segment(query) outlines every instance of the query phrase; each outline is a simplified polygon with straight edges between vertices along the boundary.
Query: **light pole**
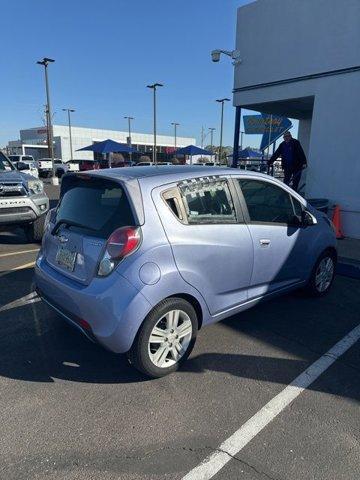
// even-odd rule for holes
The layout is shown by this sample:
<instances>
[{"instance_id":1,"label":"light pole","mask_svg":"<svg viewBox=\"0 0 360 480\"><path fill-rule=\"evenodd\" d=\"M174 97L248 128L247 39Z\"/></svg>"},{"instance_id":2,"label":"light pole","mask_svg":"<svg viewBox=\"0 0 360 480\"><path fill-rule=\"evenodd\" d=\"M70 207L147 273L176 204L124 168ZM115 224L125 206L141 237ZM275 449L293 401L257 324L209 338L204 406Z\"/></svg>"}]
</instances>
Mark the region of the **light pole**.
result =
<instances>
[{"instance_id":1,"label":"light pole","mask_svg":"<svg viewBox=\"0 0 360 480\"><path fill-rule=\"evenodd\" d=\"M71 120L70 113L74 113L75 111L74 109L66 108L61 109L66 112L67 112L68 116L69 137L70 141L70 160L73 160L73 150L72 139Z\"/></svg>"},{"instance_id":2,"label":"light pole","mask_svg":"<svg viewBox=\"0 0 360 480\"><path fill-rule=\"evenodd\" d=\"M52 163L52 177L55 178L54 157L53 140L52 121L52 117L50 99L49 85L47 68L49 63L55 62L55 60L48 58L44 57L43 60L35 62L38 64L44 66L45 80L46 93L47 101L47 117L46 115L47 122L47 126L49 142L48 148Z\"/></svg>"},{"instance_id":3,"label":"light pole","mask_svg":"<svg viewBox=\"0 0 360 480\"><path fill-rule=\"evenodd\" d=\"M230 101L230 99L228 98L224 98L216 100L216 102L221 103L221 115L220 132L220 136L219 155L219 163L221 163L222 149L222 145L223 127L223 120L224 104L226 101Z\"/></svg>"},{"instance_id":4,"label":"light pole","mask_svg":"<svg viewBox=\"0 0 360 480\"><path fill-rule=\"evenodd\" d=\"M177 142L177 127L181 124L174 122L173 122L170 124L174 126L174 146L175 152L174 150L175 158L176 160L177 156L176 158Z\"/></svg>"},{"instance_id":5,"label":"light pole","mask_svg":"<svg viewBox=\"0 0 360 480\"><path fill-rule=\"evenodd\" d=\"M134 120L134 117L128 116L126 116L123 118L128 120L128 131L129 137L128 135L129 141L129 147L132 148L131 130L131 121ZM131 150L129 154L130 164L132 163L132 154Z\"/></svg>"},{"instance_id":6,"label":"light pole","mask_svg":"<svg viewBox=\"0 0 360 480\"><path fill-rule=\"evenodd\" d=\"M235 108L235 120L233 152L232 168L237 168L238 164L239 144L239 137L241 118L241 107L237 106ZM221 53L229 57L233 60L232 63L236 69L240 65L242 61L239 49L230 51L228 50L216 49L211 52L211 57L213 62L220 62Z\"/></svg>"},{"instance_id":7,"label":"light pole","mask_svg":"<svg viewBox=\"0 0 360 480\"><path fill-rule=\"evenodd\" d=\"M240 149L243 150L243 136L245 132L244 131L240 131Z\"/></svg>"},{"instance_id":8,"label":"light pole","mask_svg":"<svg viewBox=\"0 0 360 480\"><path fill-rule=\"evenodd\" d=\"M157 83L153 83L155 84L147 85L147 88L149 88L153 90L153 125L154 137L153 156L153 162L156 166L157 165L157 161L156 140L156 93L157 87L163 87L163 84Z\"/></svg>"},{"instance_id":9,"label":"light pole","mask_svg":"<svg viewBox=\"0 0 360 480\"><path fill-rule=\"evenodd\" d=\"M211 159L212 161L213 153L213 133L216 129L213 127L209 127L210 132L211 144Z\"/></svg>"}]
</instances>

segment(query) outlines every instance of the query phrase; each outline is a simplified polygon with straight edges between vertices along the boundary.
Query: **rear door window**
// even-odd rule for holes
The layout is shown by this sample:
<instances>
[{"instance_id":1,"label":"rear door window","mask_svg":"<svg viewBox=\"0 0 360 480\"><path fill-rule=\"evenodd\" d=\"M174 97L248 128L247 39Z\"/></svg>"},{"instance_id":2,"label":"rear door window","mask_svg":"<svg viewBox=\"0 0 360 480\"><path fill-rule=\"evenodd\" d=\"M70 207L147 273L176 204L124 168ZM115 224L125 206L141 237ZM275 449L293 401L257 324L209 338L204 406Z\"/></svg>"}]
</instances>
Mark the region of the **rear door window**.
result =
<instances>
[{"instance_id":1,"label":"rear door window","mask_svg":"<svg viewBox=\"0 0 360 480\"><path fill-rule=\"evenodd\" d=\"M183 182L179 186L186 212L189 224L210 223L236 223L237 221L233 200L230 191L229 186L227 181L223 179L212 179L195 179Z\"/></svg>"},{"instance_id":2,"label":"rear door window","mask_svg":"<svg viewBox=\"0 0 360 480\"><path fill-rule=\"evenodd\" d=\"M113 231L120 227L136 225L128 198L122 186L118 183L103 179L95 179L91 177L85 178L74 176L63 180L61 200L57 211L56 222L62 221L69 222L69 230L77 231L81 233L102 238L108 238ZM70 226L72 222L78 224L78 226Z\"/></svg>"}]
</instances>

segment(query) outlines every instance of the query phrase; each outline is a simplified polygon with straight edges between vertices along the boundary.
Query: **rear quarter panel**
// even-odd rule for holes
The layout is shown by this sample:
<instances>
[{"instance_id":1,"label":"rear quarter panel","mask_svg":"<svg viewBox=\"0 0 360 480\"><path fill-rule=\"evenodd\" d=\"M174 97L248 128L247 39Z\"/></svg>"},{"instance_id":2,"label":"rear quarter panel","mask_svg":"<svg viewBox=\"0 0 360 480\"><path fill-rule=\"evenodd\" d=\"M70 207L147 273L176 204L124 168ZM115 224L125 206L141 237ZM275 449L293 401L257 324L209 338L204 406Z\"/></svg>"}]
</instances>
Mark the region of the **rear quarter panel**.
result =
<instances>
[{"instance_id":1,"label":"rear quarter panel","mask_svg":"<svg viewBox=\"0 0 360 480\"><path fill-rule=\"evenodd\" d=\"M156 305L165 298L181 294L192 295L201 305L203 317L203 323L207 323L209 316L209 311L203 298L197 290L185 282L179 273L174 260L173 253L151 196L151 188L142 188L142 192L144 209L144 222L141 227L142 235L142 242L139 250L122 262L118 267L116 271L123 276L140 291L152 306ZM164 185L165 190L168 185Z\"/></svg>"}]
</instances>

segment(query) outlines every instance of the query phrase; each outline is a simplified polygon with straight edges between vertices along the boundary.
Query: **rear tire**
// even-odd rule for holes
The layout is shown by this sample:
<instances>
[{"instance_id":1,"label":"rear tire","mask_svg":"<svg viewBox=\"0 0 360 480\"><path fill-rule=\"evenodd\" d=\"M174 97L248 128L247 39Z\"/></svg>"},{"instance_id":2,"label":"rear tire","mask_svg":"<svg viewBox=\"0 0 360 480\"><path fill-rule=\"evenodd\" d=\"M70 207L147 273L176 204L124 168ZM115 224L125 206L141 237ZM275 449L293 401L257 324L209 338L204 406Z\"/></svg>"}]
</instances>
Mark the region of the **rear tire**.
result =
<instances>
[{"instance_id":1,"label":"rear tire","mask_svg":"<svg viewBox=\"0 0 360 480\"><path fill-rule=\"evenodd\" d=\"M321 297L327 294L331 287L334 279L335 274L336 262L336 255L332 250L327 250L321 254L316 263L312 271L311 276L307 285L305 289L306 293L314 297Z\"/></svg>"},{"instance_id":2,"label":"rear tire","mask_svg":"<svg viewBox=\"0 0 360 480\"><path fill-rule=\"evenodd\" d=\"M45 216L43 215L36 220L32 223L26 226L25 229L25 233L27 238L30 243L40 243L42 239L44 231L44 226Z\"/></svg>"},{"instance_id":3,"label":"rear tire","mask_svg":"<svg viewBox=\"0 0 360 480\"><path fill-rule=\"evenodd\" d=\"M190 303L180 298L173 297L164 300L157 305L147 316L142 325L127 356L129 361L134 367L147 376L153 378L159 378L164 376L177 370L182 363L188 358L194 346L198 329L198 322L196 312ZM150 342L152 338L155 342Z\"/></svg>"}]
</instances>

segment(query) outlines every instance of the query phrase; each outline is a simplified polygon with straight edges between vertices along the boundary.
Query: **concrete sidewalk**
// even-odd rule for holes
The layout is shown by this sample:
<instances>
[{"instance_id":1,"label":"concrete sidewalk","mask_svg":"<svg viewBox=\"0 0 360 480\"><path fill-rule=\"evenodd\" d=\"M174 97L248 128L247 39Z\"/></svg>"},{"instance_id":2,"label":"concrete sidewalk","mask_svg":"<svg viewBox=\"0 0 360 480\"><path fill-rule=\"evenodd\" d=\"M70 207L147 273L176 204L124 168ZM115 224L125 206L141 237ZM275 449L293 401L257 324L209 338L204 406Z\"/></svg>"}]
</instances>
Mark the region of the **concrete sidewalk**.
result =
<instances>
[{"instance_id":1,"label":"concrete sidewalk","mask_svg":"<svg viewBox=\"0 0 360 480\"><path fill-rule=\"evenodd\" d=\"M360 279L360 240L358 239L346 238L338 241L338 251L339 261L337 271L338 274Z\"/></svg>"}]
</instances>

